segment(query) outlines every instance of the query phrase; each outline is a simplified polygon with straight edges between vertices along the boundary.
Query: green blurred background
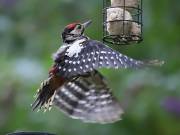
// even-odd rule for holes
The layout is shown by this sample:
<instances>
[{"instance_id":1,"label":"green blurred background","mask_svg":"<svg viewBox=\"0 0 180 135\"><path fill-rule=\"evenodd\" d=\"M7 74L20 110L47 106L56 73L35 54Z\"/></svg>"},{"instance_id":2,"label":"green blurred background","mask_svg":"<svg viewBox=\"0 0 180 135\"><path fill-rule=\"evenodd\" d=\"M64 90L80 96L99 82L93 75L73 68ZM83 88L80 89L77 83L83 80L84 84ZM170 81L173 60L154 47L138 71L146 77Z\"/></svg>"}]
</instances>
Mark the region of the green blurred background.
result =
<instances>
[{"instance_id":1,"label":"green blurred background","mask_svg":"<svg viewBox=\"0 0 180 135\"><path fill-rule=\"evenodd\" d=\"M138 45L134 45L126 47L114 46L114 48L127 55L139 59L156 59L165 60L166 64L162 67L136 71L123 69L117 70L101 70L103 74L107 77L109 84L117 98L126 106L125 112L123 116L123 120L113 124L104 125L94 124L87 124L77 120L70 119L54 107L50 112L32 112L30 105L34 100L33 96L41 81L47 77L48 70L52 64L51 54L56 51L61 44L60 34L66 24L73 22L92 19L93 23L86 32L93 39L102 40L102 0L23 0L0 0L0 135L15 131L46 131L62 135L69 135L73 134L84 135L100 134L105 135L180 135L180 43L180 0L144 0L143 6L144 34L144 41Z\"/></svg>"}]
</instances>

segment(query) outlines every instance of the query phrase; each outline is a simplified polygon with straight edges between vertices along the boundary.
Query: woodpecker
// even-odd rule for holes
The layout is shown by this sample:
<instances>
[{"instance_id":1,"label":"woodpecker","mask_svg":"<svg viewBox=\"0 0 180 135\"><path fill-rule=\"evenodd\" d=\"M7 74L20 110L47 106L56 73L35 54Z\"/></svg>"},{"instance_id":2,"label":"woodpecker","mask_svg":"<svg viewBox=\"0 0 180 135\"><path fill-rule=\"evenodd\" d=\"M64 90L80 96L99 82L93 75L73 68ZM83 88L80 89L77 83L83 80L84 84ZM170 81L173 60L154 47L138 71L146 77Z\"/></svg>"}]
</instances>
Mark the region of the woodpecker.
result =
<instances>
[{"instance_id":1,"label":"woodpecker","mask_svg":"<svg viewBox=\"0 0 180 135\"><path fill-rule=\"evenodd\" d=\"M91 24L91 21L88 21L82 24L80 23L74 23L67 25L62 33L62 37L63 43L61 47L53 54L53 58L54 64L50 70L48 79L44 80L41 85L37 92L35 101L32 105L33 111L37 108L46 110L51 108L52 105L56 105L63 112L72 118L80 119L85 122L104 123L111 123L121 119L121 117L123 110L120 104L113 95L104 78L97 70L100 68L135 68L135 69L152 65L157 65L162 64L162 62L156 61L144 62L139 60L135 60L124 55L118 52L98 41L89 39L84 33L85 29Z\"/></svg>"}]
</instances>

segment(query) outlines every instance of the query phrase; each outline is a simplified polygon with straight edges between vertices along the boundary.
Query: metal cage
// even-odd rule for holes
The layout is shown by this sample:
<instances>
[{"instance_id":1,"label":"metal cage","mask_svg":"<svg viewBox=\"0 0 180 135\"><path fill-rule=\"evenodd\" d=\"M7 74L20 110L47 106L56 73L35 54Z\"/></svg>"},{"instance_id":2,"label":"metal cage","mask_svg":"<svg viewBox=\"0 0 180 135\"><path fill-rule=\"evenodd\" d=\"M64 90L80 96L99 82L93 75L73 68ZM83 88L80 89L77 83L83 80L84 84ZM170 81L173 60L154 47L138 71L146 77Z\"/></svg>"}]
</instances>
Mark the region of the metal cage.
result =
<instances>
[{"instance_id":1,"label":"metal cage","mask_svg":"<svg viewBox=\"0 0 180 135\"><path fill-rule=\"evenodd\" d=\"M137 0L137 5L133 6L130 6L127 2L129 1L127 0L114 0L115 1L121 1L121 3L117 4L113 3L112 4L113 0L107 0L103 0L103 41L107 43L119 45L127 45L139 43L143 40L142 35L142 0ZM116 15L116 11L123 11L121 12L117 12L117 14ZM111 14L110 10L111 12L112 10L112 16ZM127 15L131 16L129 17L129 19ZM115 16L118 18L113 18Z\"/></svg>"}]
</instances>

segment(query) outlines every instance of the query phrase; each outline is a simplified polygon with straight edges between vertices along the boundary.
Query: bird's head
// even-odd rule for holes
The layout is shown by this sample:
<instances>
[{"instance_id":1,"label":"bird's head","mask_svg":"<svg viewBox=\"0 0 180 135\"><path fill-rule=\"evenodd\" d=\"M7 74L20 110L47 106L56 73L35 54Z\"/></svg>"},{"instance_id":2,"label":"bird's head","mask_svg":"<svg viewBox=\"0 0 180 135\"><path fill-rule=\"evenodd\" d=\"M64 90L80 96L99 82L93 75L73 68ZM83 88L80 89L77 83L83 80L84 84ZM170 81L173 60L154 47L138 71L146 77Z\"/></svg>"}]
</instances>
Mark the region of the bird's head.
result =
<instances>
[{"instance_id":1,"label":"bird's head","mask_svg":"<svg viewBox=\"0 0 180 135\"><path fill-rule=\"evenodd\" d=\"M72 42L79 38L81 36L82 36L86 28L90 25L92 21L91 20L84 23L72 23L66 26L62 34L62 36L63 42L67 42L68 44L68 42Z\"/></svg>"}]
</instances>

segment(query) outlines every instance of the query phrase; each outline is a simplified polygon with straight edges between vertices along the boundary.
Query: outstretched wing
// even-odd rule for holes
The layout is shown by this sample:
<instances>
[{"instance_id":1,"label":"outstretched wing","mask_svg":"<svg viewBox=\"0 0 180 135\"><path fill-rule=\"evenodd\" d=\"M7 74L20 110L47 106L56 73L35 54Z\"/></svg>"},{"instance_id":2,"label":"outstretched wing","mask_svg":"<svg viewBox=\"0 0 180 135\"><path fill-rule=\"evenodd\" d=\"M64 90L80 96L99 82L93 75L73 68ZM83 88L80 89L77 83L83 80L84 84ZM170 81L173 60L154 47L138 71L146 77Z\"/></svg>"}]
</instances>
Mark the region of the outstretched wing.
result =
<instances>
[{"instance_id":1,"label":"outstretched wing","mask_svg":"<svg viewBox=\"0 0 180 135\"><path fill-rule=\"evenodd\" d=\"M135 60L124 55L114 50L100 42L93 40L86 40L88 41L84 41L80 46L76 44L71 45L66 51L65 56L63 62L60 62L59 65L60 72L59 72L61 76L68 77L75 76L79 74L81 75L88 72L92 71L92 70L104 67L105 68L136 68L134 69L140 68L144 66L147 66L147 63L143 62L144 61Z\"/></svg>"},{"instance_id":2,"label":"outstretched wing","mask_svg":"<svg viewBox=\"0 0 180 135\"><path fill-rule=\"evenodd\" d=\"M58 90L55 96L54 103L59 109L72 118L79 119L80 119L85 122L102 123L111 123L120 120L123 112L121 107L119 103L113 96L102 77L98 72L94 72L93 75L86 77L81 77L66 84Z\"/></svg>"}]
</instances>

